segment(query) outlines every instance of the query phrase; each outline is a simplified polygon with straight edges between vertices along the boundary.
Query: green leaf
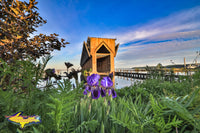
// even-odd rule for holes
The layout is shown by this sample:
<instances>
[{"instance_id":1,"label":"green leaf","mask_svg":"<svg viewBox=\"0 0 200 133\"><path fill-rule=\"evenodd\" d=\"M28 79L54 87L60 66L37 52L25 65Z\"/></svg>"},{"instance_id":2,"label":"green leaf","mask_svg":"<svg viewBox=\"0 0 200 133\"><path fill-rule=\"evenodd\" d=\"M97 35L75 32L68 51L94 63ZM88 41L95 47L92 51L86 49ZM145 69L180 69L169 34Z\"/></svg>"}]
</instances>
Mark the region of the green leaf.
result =
<instances>
[{"instance_id":1,"label":"green leaf","mask_svg":"<svg viewBox=\"0 0 200 133\"><path fill-rule=\"evenodd\" d=\"M34 133L41 133L37 128L33 127L33 129Z\"/></svg>"},{"instance_id":2,"label":"green leaf","mask_svg":"<svg viewBox=\"0 0 200 133\"><path fill-rule=\"evenodd\" d=\"M101 133L105 133L103 121L101 124Z\"/></svg>"},{"instance_id":3,"label":"green leaf","mask_svg":"<svg viewBox=\"0 0 200 133\"><path fill-rule=\"evenodd\" d=\"M17 128L17 133L24 133L19 129Z\"/></svg>"}]
</instances>

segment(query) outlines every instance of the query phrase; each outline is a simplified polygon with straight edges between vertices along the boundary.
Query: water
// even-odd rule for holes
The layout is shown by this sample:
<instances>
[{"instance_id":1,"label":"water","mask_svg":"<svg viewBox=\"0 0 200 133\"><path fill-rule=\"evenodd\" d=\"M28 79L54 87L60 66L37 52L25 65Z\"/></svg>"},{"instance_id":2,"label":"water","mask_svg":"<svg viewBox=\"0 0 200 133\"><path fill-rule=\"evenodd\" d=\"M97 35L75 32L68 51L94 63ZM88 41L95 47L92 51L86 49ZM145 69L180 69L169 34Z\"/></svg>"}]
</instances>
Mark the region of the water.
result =
<instances>
[{"instance_id":1,"label":"water","mask_svg":"<svg viewBox=\"0 0 200 133\"><path fill-rule=\"evenodd\" d=\"M126 77L115 76L115 87L116 89L120 89L125 87L130 86L139 81L140 82L144 81L143 80L137 79L126 78ZM45 87L46 83L46 81L44 81L40 83L41 84L37 86L40 87L38 88ZM175 73L175 75L186 75L186 73L184 72L179 72ZM80 77L81 73L78 73L78 80L79 84L81 82ZM73 85L76 86L75 81L75 79L72 79L70 80ZM194 72L188 72L188 75L190 75L194 74ZM63 82L63 78L64 79L67 77L62 77L61 82ZM56 79L52 78L52 82L56 81L54 80ZM56 83L54 86L57 87Z\"/></svg>"},{"instance_id":2,"label":"water","mask_svg":"<svg viewBox=\"0 0 200 133\"><path fill-rule=\"evenodd\" d=\"M134 85L134 83L138 82L142 82L143 80L138 79L134 79L128 78L128 79L124 77L115 76L115 87L116 89L120 89L128 86Z\"/></svg>"}]
</instances>

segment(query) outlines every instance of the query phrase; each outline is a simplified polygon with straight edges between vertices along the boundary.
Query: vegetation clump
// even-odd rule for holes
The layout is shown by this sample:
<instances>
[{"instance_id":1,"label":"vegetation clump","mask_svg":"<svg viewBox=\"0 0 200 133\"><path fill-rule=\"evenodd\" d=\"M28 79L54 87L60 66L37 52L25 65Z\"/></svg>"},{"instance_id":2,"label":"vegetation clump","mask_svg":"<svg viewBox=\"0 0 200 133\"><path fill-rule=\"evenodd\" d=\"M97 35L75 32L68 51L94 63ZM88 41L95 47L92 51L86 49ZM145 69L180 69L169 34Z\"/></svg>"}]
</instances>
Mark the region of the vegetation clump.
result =
<instances>
[{"instance_id":1,"label":"vegetation clump","mask_svg":"<svg viewBox=\"0 0 200 133\"><path fill-rule=\"evenodd\" d=\"M187 79L183 82L174 81L172 82L161 79L148 79L141 83L138 83L132 86L119 89L112 93L112 97L109 96L109 90L112 90L112 81L109 77L105 77L99 82L98 75L88 76L88 84L79 83L74 89L69 79L63 79L63 82L58 81L57 86L51 86L47 85L44 89L40 89L37 85L44 80L40 75L40 73L49 59L49 57L43 59L44 63L37 64L30 60L17 62L20 66L24 66L22 71L9 72L10 69L16 69L8 65L2 59L2 63L5 69L1 69L1 77L7 72L13 80L17 75L24 76L23 80L16 80L14 84L10 83L5 91L2 87L0 90L0 115L0 128L1 132L78 132L110 132L119 133L123 132L127 133L132 132L138 133L139 132L176 132L200 132L200 100L199 96L200 92L200 71L196 72L192 77ZM40 124L28 126L22 129L17 125L11 123L4 117L13 114L23 111L25 115L39 115L42 121ZM91 95L92 99L84 95L85 91L90 92L94 91ZM98 85L102 87L95 91ZM24 72L30 73L25 75Z\"/></svg>"}]
</instances>

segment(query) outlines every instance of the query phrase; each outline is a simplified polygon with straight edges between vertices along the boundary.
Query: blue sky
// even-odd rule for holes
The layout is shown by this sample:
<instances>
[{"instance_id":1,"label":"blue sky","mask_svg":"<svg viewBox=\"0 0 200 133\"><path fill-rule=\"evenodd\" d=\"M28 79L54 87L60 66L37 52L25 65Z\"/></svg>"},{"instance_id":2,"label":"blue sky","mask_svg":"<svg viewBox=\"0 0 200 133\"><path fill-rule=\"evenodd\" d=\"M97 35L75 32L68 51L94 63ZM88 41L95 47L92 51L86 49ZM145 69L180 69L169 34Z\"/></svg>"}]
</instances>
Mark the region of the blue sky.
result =
<instances>
[{"instance_id":1,"label":"blue sky","mask_svg":"<svg viewBox=\"0 0 200 133\"><path fill-rule=\"evenodd\" d=\"M86 41L88 36L93 37L117 38L116 43L121 43L115 60L115 67L118 68L125 67L123 68L151 65L156 65L159 63L166 65L171 64L170 60L173 60L177 64L183 63L183 58L186 57L186 62L191 64L196 55L196 51L200 49L200 1L198 0L140 0L93 0L40 0L38 4L39 12L42 17L47 20L47 24L41 26L35 34L40 33L50 34L51 33L57 33L61 37L70 42L71 43L61 50L52 53L53 57L49 62L47 66L49 68L54 68L61 69L65 68L64 62L70 62L74 64L77 69L79 67L83 41Z\"/></svg>"}]
</instances>

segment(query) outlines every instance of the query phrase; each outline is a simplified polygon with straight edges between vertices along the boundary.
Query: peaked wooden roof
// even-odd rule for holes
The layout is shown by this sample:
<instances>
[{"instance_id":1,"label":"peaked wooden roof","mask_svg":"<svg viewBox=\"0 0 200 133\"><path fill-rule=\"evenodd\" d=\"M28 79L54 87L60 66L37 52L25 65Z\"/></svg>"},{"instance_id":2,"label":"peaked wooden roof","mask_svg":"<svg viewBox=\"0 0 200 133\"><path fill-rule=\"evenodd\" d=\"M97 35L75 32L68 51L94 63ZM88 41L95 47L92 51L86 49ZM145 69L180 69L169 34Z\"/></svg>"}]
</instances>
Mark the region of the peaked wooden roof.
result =
<instances>
[{"instance_id":1,"label":"peaked wooden roof","mask_svg":"<svg viewBox=\"0 0 200 133\"><path fill-rule=\"evenodd\" d=\"M119 42L115 47L115 54L114 56L115 58L119 47Z\"/></svg>"},{"instance_id":2,"label":"peaked wooden roof","mask_svg":"<svg viewBox=\"0 0 200 133\"><path fill-rule=\"evenodd\" d=\"M81 67L86 63L89 58L91 58L91 53L89 52L91 52L90 48L91 50L90 43L90 38L99 38L97 37L88 37L87 42L87 44L84 40L83 45L81 59L80 63ZM108 44L103 41L95 48L95 52L97 52L100 48L101 50L102 45L103 47L104 45L109 52L114 54L114 56L115 58L119 45L118 43L115 47L115 51L112 50L108 45ZM101 38L104 39L110 39L108 38ZM114 40L116 40L115 38Z\"/></svg>"},{"instance_id":3,"label":"peaked wooden roof","mask_svg":"<svg viewBox=\"0 0 200 133\"><path fill-rule=\"evenodd\" d=\"M96 52L103 46L105 46L108 51L114 53L112 49L110 49L110 47L103 41L96 47L95 52Z\"/></svg>"},{"instance_id":4,"label":"peaked wooden roof","mask_svg":"<svg viewBox=\"0 0 200 133\"><path fill-rule=\"evenodd\" d=\"M91 56L89 52L88 46L86 44L84 40L83 46L81 58L80 64L81 66L82 67L89 58Z\"/></svg>"}]
</instances>

